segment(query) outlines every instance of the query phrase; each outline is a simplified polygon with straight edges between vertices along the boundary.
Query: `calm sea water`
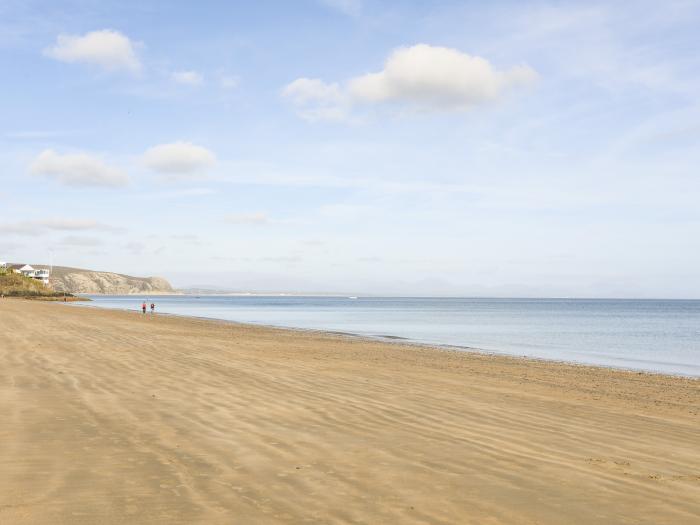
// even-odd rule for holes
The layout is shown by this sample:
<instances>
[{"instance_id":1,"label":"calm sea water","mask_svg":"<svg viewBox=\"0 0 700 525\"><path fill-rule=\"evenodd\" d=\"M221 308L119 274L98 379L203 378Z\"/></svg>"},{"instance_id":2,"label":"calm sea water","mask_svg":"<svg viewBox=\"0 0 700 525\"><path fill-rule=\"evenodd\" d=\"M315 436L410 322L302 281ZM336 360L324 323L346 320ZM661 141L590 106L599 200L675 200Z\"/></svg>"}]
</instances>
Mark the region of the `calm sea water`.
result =
<instances>
[{"instance_id":1,"label":"calm sea water","mask_svg":"<svg viewBox=\"0 0 700 525\"><path fill-rule=\"evenodd\" d=\"M611 300L409 298L268 297L254 296L176 296L147 298L138 296L91 296L91 306L124 309L138 309L143 299L157 303L157 312L297 328L338 331L376 337L400 337L416 342L472 348L498 353L694 376L700 377L700 300Z\"/></svg>"}]
</instances>

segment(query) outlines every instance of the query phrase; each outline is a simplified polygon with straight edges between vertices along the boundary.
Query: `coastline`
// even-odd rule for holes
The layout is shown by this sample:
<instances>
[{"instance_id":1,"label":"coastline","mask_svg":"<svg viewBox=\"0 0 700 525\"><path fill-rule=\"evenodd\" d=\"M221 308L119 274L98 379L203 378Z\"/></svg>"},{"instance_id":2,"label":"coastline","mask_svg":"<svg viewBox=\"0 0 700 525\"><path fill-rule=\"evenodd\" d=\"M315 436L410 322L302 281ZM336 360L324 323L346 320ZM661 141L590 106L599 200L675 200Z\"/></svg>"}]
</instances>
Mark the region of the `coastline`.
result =
<instances>
[{"instance_id":1,"label":"coastline","mask_svg":"<svg viewBox=\"0 0 700 525\"><path fill-rule=\"evenodd\" d=\"M593 523L695 523L700 517L700 387L696 379L545 361L369 340L352 336L166 315L145 316L129 311L8 300L0 301L0 357L4 364L0 385L0 408L7 417L0 433L0 520L15 523L231 523L251 523Z\"/></svg>"},{"instance_id":2,"label":"coastline","mask_svg":"<svg viewBox=\"0 0 700 525\"><path fill-rule=\"evenodd\" d=\"M374 335L331 329L298 327L272 324L261 322L249 322L213 317L159 312L159 316L168 316L185 319L193 319L218 322L231 323L236 325L294 331L302 333L310 333L346 336L370 342L403 345L442 351L452 351L479 354L557 364L585 367L609 369L637 374L644 374L686 378L700 380L700 374L643 369L622 365L593 363L572 359L541 357L502 351L495 349L487 349L474 346L427 342L396 335L386 335L378 334ZM139 312L138 308L108 307L83 303L70 305L76 307L86 307L128 312ZM148 297L158 297L154 295Z\"/></svg>"},{"instance_id":3,"label":"coastline","mask_svg":"<svg viewBox=\"0 0 700 525\"><path fill-rule=\"evenodd\" d=\"M178 320L228 325L251 330L256 329L293 334L335 338L367 344L386 345L420 350L441 352L449 354L488 358L502 359L525 365L534 364L558 366L591 371L608 371L631 375L681 379L700 383L700 376L635 369L621 366L591 364L582 362L518 355L475 347L421 342L400 336L388 335L373 335L318 328L309 328L240 321L203 316L158 312L155 317ZM76 301L65 305L74 308L86 308L94 310L103 310L133 314L139 317L143 316L138 308L109 308L89 304L85 302ZM146 313L147 318L152 314Z\"/></svg>"}]
</instances>

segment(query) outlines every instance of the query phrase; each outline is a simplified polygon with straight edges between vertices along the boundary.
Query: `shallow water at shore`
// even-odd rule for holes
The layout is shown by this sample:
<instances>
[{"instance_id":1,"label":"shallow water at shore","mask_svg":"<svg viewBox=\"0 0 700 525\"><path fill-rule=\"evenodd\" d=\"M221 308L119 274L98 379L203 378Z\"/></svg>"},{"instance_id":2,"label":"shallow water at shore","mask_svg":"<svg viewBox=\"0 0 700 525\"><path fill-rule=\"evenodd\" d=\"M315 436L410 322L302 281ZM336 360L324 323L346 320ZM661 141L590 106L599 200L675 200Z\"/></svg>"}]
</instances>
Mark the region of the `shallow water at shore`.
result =
<instances>
[{"instance_id":1,"label":"shallow water at shore","mask_svg":"<svg viewBox=\"0 0 700 525\"><path fill-rule=\"evenodd\" d=\"M505 354L700 377L700 300L509 299L314 297L270 296L92 296L90 306L137 310L144 299L156 303L157 312L293 328L316 329L395 339L400 338L422 343L470 348Z\"/></svg>"}]
</instances>

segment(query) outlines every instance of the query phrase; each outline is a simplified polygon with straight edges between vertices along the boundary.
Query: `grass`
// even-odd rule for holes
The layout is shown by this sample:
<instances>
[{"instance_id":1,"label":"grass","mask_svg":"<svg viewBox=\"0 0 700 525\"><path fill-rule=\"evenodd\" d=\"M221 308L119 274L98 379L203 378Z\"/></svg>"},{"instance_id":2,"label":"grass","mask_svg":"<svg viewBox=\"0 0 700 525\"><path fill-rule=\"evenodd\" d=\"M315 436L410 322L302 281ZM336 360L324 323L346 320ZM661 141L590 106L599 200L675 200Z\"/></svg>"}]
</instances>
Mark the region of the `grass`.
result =
<instances>
[{"instance_id":1,"label":"grass","mask_svg":"<svg viewBox=\"0 0 700 525\"><path fill-rule=\"evenodd\" d=\"M41 281L10 271L0 269L0 294L9 297L42 298L61 298L65 296L70 297L74 295L55 291Z\"/></svg>"}]
</instances>

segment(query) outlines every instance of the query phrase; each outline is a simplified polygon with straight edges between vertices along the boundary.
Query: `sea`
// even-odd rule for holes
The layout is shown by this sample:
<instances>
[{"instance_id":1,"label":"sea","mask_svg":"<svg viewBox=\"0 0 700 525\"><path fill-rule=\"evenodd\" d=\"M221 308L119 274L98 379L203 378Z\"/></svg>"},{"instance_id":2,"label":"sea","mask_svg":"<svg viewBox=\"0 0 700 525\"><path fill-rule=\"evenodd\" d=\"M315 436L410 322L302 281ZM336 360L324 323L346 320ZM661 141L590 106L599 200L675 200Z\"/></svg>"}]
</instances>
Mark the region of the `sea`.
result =
<instances>
[{"instance_id":1,"label":"sea","mask_svg":"<svg viewBox=\"0 0 700 525\"><path fill-rule=\"evenodd\" d=\"M411 342L468 350L654 372L700 377L700 300L562 299L546 299L366 297L237 296L178 295L174 296L90 296L90 307L138 310L143 300L156 303L156 313L190 316L281 327L338 332L386 340Z\"/></svg>"}]
</instances>

